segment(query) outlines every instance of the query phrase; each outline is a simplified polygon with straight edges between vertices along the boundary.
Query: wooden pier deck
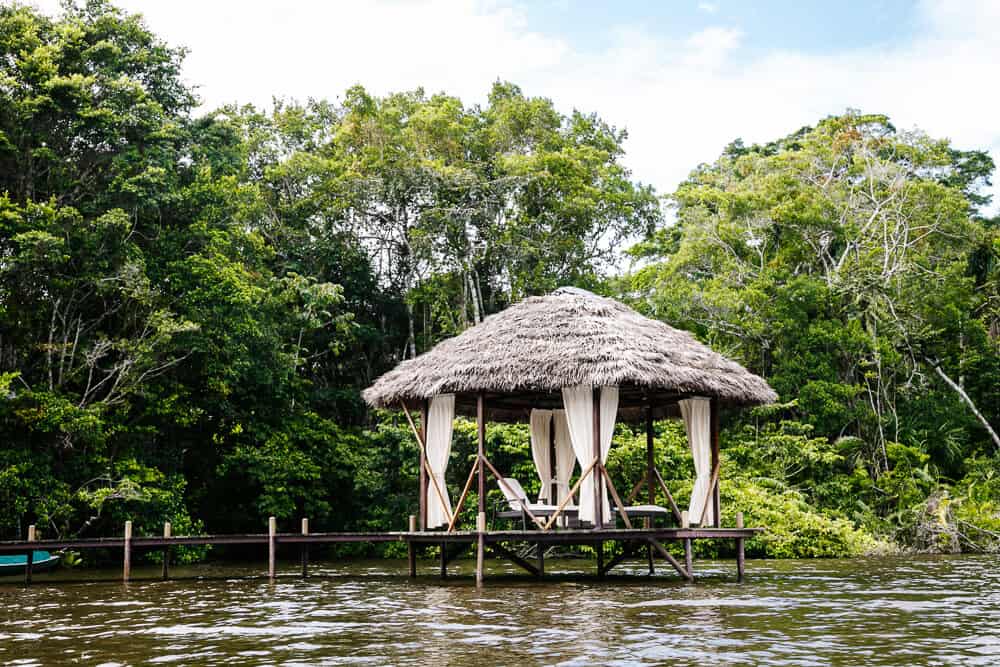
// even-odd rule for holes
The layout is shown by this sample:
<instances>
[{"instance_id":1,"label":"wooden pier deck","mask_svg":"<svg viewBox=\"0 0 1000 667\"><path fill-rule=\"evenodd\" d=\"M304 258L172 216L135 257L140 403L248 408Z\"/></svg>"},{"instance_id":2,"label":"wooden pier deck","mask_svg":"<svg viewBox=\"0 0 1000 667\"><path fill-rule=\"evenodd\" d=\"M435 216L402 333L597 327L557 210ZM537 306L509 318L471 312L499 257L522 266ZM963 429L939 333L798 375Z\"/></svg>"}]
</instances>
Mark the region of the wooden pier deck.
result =
<instances>
[{"instance_id":1,"label":"wooden pier deck","mask_svg":"<svg viewBox=\"0 0 1000 667\"><path fill-rule=\"evenodd\" d=\"M302 563L302 577L307 575L309 545L400 542L409 545L409 576L416 576L416 547L429 545L440 546L441 575L446 576L448 563L471 546L478 545L479 541L495 556L508 560L535 576L544 575L543 548L538 548L535 562L530 562L516 553L510 545L586 545L597 549L597 570L600 577L626 559L648 551L651 572L653 552L664 558L682 577L692 581L694 576L692 542L699 539L735 540L737 555L737 575L741 581L744 574L744 541L761 532L763 528L630 528L538 530L435 531L361 532L309 532L306 519L301 532L278 533L275 529L275 521L271 519L268 533L179 536L172 536L169 524L164 526L164 536L131 536L131 522L126 523L123 537L54 539L35 539L0 542L0 554L26 554L28 558L24 582L30 585L32 571L31 554L35 551L110 549L123 551L123 580L130 580L132 554L137 550L161 550L164 554L163 578L169 577L169 553L173 547L183 546L224 545L258 545L267 547L269 577L276 577L276 549L282 545L299 545ZM664 547L663 542L679 542L684 544L685 561L682 565ZM622 542L623 550L606 563L604 559L604 544ZM481 580L482 562L477 564L477 580Z\"/></svg>"}]
</instances>

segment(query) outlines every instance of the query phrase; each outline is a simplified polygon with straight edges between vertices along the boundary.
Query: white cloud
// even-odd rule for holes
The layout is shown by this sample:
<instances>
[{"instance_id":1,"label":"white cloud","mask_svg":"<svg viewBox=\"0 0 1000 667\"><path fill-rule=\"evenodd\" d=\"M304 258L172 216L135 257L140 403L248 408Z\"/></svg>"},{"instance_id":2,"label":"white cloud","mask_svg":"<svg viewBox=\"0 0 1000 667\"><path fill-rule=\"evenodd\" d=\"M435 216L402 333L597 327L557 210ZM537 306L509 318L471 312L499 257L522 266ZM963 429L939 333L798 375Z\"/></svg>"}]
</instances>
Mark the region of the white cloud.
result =
<instances>
[{"instance_id":1,"label":"white cloud","mask_svg":"<svg viewBox=\"0 0 1000 667\"><path fill-rule=\"evenodd\" d=\"M595 110L611 123L629 130L627 162L639 179L669 193L697 163L714 159L726 143L739 136L750 142L771 140L848 107L889 114L899 128L920 127L935 136L949 137L962 148L989 148L1000 161L1000 128L995 119L1000 103L1000 88L993 84L1000 57L1000 42L993 33L1000 20L1000 2L924 0L916 7L918 35L906 44L841 51L822 55L776 50L746 54L740 45L747 36L735 27L714 26L676 40L667 40L640 27L606 26L612 43L601 50L563 38L560 25L534 26L514 0L376 0L366 3L330 3L317 0L289 3L225 0L117 0L125 9L144 12L152 29L172 43L191 47L184 75L199 86L207 108L233 101L267 104L273 96L336 98L358 81L377 94L423 86L430 92L445 90L471 103L482 101L496 78L518 82L528 94L551 97L561 109ZM39 2L46 11L57 10L57 0ZM567 22L574 19L571 2L562 11Z\"/></svg>"},{"instance_id":2,"label":"white cloud","mask_svg":"<svg viewBox=\"0 0 1000 667\"><path fill-rule=\"evenodd\" d=\"M716 3L708 2L699 2L697 5L698 9L706 13L713 14L718 12L719 7Z\"/></svg>"}]
</instances>

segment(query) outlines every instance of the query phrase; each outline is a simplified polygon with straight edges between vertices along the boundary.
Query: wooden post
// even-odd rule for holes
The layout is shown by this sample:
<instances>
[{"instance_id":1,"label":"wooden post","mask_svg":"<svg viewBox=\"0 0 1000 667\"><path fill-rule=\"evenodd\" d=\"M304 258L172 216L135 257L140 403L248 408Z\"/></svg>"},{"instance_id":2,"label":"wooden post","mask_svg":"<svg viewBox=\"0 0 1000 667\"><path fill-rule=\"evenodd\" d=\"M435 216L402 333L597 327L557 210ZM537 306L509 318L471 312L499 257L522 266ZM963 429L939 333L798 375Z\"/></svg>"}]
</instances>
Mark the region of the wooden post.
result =
<instances>
[{"instance_id":1,"label":"wooden post","mask_svg":"<svg viewBox=\"0 0 1000 667\"><path fill-rule=\"evenodd\" d=\"M268 520L268 577L273 581L276 575L276 517L270 516Z\"/></svg>"},{"instance_id":2,"label":"wooden post","mask_svg":"<svg viewBox=\"0 0 1000 667\"><path fill-rule=\"evenodd\" d=\"M556 427L555 412L554 409L551 413L549 424L550 433L549 444L550 460L549 471L551 480L549 494L549 504L555 505L559 502L558 495L557 462L556 458L557 456L555 443Z\"/></svg>"},{"instance_id":3,"label":"wooden post","mask_svg":"<svg viewBox=\"0 0 1000 667\"><path fill-rule=\"evenodd\" d=\"M424 445L419 445L420 449L420 466L419 491L420 495L419 504L419 525L421 531L426 530L427 518L428 473L424 451ZM421 424L420 428L421 434L420 443L426 443L427 427L427 423L429 408L428 400L424 400L421 404Z\"/></svg>"},{"instance_id":4,"label":"wooden post","mask_svg":"<svg viewBox=\"0 0 1000 667\"><path fill-rule=\"evenodd\" d=\"M477 539L476 572L475 574L477 587L482 585L484 577L484 557L485 543L486 521L486 515L484 511L477 514L477 530L478 534Z\"/></svg>"},{"instance_id":5,"label":"wooden post","mask_svg":"<svg viewBox=\"0 0 1000 667\"><path fill-rule=\"evenodd\" d=\"M544 573L544 556L545 546L539 541L536 545L536 556L538 572L539 579Z\"/></svg>"},{"instance_id":6,"label":"wooden post","mask_svg":"<svg viewBox=\"0 0 1000 667\"><path fill-rule=\"evenodd\" d=\"M711 453L711 468L714 472L719 466L720 453L719 436L719 409L718 400L714 398L710 400L710 431ZM721 509L720 486L720 482L721 474L716 478L711 490L710 490L714 516L713 526L718 527L721 525L720 513Z\"/></svg>"},{"instance_id":7,"label":"wooden post","mask_svg":"<svg viewBox=\"0 0 1000 667\"><path fill-rule=\"evenodd\" d=\"M125 521L124 532L124 546L123 569L123 581L127 583L130 579L131 561L132 520Z\"/></svg>"},{"instance_id":8,"label":"wooden post","mask_svg":"<svg viewBox=\"0 0 1000 667\"><path fill-rule=\"evenodd\" d=\"M408 553L409 575L411 577L416 577L416 554L414 545L411 539L407 541ZM416 532L417 526L417 519L416 515L410 515L408 526L409 532Z\"/></svg>"},{"instance_id":9,"label":"wooden post","mask_svg":"<svg viewBox=\"0 0 1000 667\"><path fill-rule=\"evenodd\" d=\"M447 549L447 542L441 542L440 547L440 576L443 580L447 577L447 566L448 562Z\"/></svg>"},{"instance_id":10,"label":"wooden post","mask_svg":"<svg viewBox=\"0 0 1000 667\"><path fill-rule=\"evenodd\" d=\"M26 555L25 578L25 586L31 586L32 580L34 549L30 547ZM27 539L28 542L35 542L37 538L36 530L36 526L33 524L28 526Z\"/></svg>"},{"instance_id":11,"label":"wooden post","mask_svg":"<svg viewBox=\"0 0 1000 667\"><path fill-rule=\"evenodd\" d=\"M604 541L600 541L595 544L595 548L597 557L597 563L598 577L603 579L605 570L604 565Z\"/></svg>"},{"instance_id":12,"label":"wooden post","mask_svg":"<svg viewBox=\"0 0 1000 667\"><path fill-rule=\"evenodd\" d=\"M652 401L647 402L646 419L646 425L647 499L650 506L655 504L655 495L654 472L655 468L654 445L654 425ZM647 544L647 551L648 571L651 576L655 571L653 555L653 548L651 544ZM652 527L652 519L648 516L644 521L644 527L648 529Z\"/></svg>"},{"instance_id":13,"label":"wooden post","mask_svg":"<svg viewBox=\"0 0 1000 667\"><path fill-rule=\"evenodd\" d=\"M737 564L738 581L742 582L744 578L745 568L744 538L739 537L736 538ZM744 517L742 512L736 512L736 528L740 529L744 528Z\"/></svg>"},{"instance_id":14,"label":"wooden post","mask_svg":"<svg viewBox=\"0 0 1000 667\"><path fill-rule=\"evenodd\" d=\"M477 396L477 453L478 475L478 501L477 514L483 514L485 511L485 472L484 468L485 452L485 427L486 417L485 396L481 391Z\"/></svg>"},{"instance_id":15,"label":"wooden post","mask_svg":"<svg viewBox=\"0 0 1000 667\"><path fill-rule=\"evenodd\" d=\"M691 538L684 538L683 543L685 558L685 568L688 575L688 579L693 580L694 575L693 570L693 544ZM686 529L690 527L689 511L684 509L681 513L681 528Z\"/></svg>"},{"instance_id":16,"label":"wooden post","mask_svg":"<svg viewBox=\"0 0 1000 667\"><path fill-rule=\"evenodd\" d=\"M169 545L165 545L162 551L162 571L161 575L163 580L169 579L169 567L170 549ZM166 539L171 538L172 532L172 526L170 522L165 522L163 528L163 537Z\"/></svg>"},{"instance_id":17,"label":"wooden post","mask_svg":"<svg viewBox=\"0 0 1000 667\"><path fill-rule=\"evenodd\" d=\"M596 460L601 461L601 421L600 417L601 407L601 387L594 387L592 397L593 429L593 453ZM594 520L593 527L598 530L603 529L603 479L601 466L596 466L594 472Z\"/></svg>"},{"instance_id":18,"label":"wooden post","mask_svg":"<svg viewBox=\"0 0 1000 667\"><path fill-rule=\"evenodd\" d=\"M308 544L304 542L301 547L301 574L302 578L306 578L308 575L308 567L309 559ZM302 535L309 535L309 522L308 518L302 518L301 523L301 529Z\"/></svg>"}]
</instances>

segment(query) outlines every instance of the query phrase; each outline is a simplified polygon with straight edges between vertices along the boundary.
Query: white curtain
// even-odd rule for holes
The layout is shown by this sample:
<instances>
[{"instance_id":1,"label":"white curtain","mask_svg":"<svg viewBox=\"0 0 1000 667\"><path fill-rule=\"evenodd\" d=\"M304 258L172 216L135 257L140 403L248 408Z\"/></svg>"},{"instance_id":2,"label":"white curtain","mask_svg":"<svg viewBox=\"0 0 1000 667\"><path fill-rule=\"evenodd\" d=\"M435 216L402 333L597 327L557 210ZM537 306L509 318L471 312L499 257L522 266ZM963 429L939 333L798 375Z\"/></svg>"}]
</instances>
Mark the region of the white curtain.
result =
<instances>
[{"instance_id":1,"label":"white curtain","mask_svg":"<svg viewBox=\"0 0 1000 667\"><path fill-rule=\"evenodd\" d=\"M532 457L541 483L541 487L538 497L538 502L549 502L551 497L552 479L551 443L550 437L551 433L552 410L532 409L530 415L530 433Z\"/></svg>"},{"instance_id":2,"label":"white curtain","mask_svg":"<svg viewBox=\"0 0 1000 667\"><path fill-rule=\"evenodd\" d=\"M449 460L452 443L453 422L455 409L455 397L452 393L433 397L429 406L426 434L426 453L430 471L445 500L443 505L433 482L429 480L426 492L427 522L426 526L428 529L448 524L451 513L451 506L445 479L445 473Z\"/></svg>"},{"instance_id":3,"label":"white curtain","mask_svg":"<svg viewBox=\"0 0 1000 667\"><path fill-rule=\"evenodd\" d=\"M712 474L711 463L710 420L710 400L706 398L693 398L679 401L680 408L693 457L696 475L689 507L689 519L695 525L700 519L707 503L708 509L705 513L704 525L713 525L715 520L713 504L710 500L711 491L710 487Z\"/></svg>"},{"instance_id":4,"label":"white curtain","mask_svg":"<svg viewBox=\"0 0 1000 667\"><path fill-rule=\"evenodd\" d=\"M581 468L581 473L587 469L594 458L593 435L593 388L586 385L562 388L563 400L573 449ZM614 429L618 403L618 387L602 387L601 392L600 414L601 418L600 447L600 459L602 463L606 461ZM579 515L580 521L595 522L594 491L595 473L592 469L580 487ZM600 491L603 495L602 502L602 518L605 525L611 522L611 510L603 478Z\"/></svg>"},{"instance_id":5,"label":"white curtain","mask_svg":"<svg viewBox=\"0 0 1000 667\"><path fill-rule=\"evenodd\" d=\"M574 453L566 415L564 410L554 410L555 441L556 457L556 474L557 496L553 504L559 504L565 499L570 490L570 480L576 464L576 458Z\"/></svg>"}]
</instances>

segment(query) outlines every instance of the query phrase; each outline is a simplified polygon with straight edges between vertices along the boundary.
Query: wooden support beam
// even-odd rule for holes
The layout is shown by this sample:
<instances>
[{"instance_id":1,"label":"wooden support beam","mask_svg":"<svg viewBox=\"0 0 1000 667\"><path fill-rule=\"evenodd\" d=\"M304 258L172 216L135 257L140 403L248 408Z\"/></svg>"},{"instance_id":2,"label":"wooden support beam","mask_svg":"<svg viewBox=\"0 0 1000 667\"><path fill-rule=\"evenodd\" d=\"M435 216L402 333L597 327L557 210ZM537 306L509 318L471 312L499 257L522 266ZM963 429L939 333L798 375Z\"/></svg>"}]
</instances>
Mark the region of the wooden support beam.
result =
<instances>
[{"instance_id":1,"label":"wooden support beam","mask_svg":"<svg viewBox=\"0 0 1000 667\"><path fill-rule=\"evenodd\" d=\"M411 578L416 576L416 554L415 547L412 540L407 540L409 575ZM417 515L409 515L408 528L410 533L416 532L417 528Z\"/></svg>"},{"instance_id":2,"label":"wooden support beam","mask_svg":"<svg viewBox=\"0 0 1000 667\"><path fill-rule=\"evenodd\" d=\"M125 521L123 547L124 551L123 556L123 581L127 583L130 579L131 569L131 552L132 530L132 520Z\"/></svg>"},{"instance_id":3,"label":"wooden support beam","mask_svg":"<svg viewBox=\"0 0 1000 667\"><path fill-rule=\"evenodd\" d=\"M485 512L485 475L484 464L486 463L485 448L486 412L485 396L481 391L477 396L477 446L478 480L478 500L477 515Z\"/></svg>"},{"instance_id":4,"label":"wooden support beam","mask_svg":"<svg viewBox=\"0 0 1000 667\"><path fill-rule=\"evenodd\" d=\"M485 512L480 511L477 515L477 533L476 571L475 574L477 588L483 585L484 574L484 558L485 544L486 516Z\"/></svg>"},{"instance_id":5,"label":"wooden support beam","mask_svg":"<svg viewBox=\"0 0 1000 667\"><path fill-rule=\"evenodd\" d=\"M169 563L171 551L170 546L168 545L162 549L162 566L161 577L164 581L169 579ZM169 522L165 522L163 528L163 537L168 540L172 534L172 524Z\"/></svg>"},{"instance_id":6,"label":"wooden support beam","mask_svg":"<svg viewBox=\"0 0 1000 667\"><path fill-rule=\"evenodd\" d=\"M633 527L631 522L624 509L624 506L618 493L603 463L599 463L598 465L600 469L602 478L605 480L608 487L617 506L617 510L624 523L627 528L632 529Z\"/></svg>"},{"instance_id":7,"label":"wooden support beam","mask_svg":"<svg viewBox=\"0 0 1000 667\"><path fill-rule=\"evenodd\" d=\"M693 541L689 538L684 538L683 543L685 558L685 568L691 577L693 578ZM689 514L687 510L682 511L682 518L680 524L681 529L686 529L690 527Z\"/></svg>"},{"instance_id":8,"label":"wooden support beam","mask_svg":"<svg viewBox=\"0 0 1000 667\"><path fill-rule=\"evenodd\" d=\"M512 496L516 496L513 490L503 476L484 455L482 458L483 463L486 465L497 480L499 484L503 486ZM522 504L522 511L538 526L545 531L549 527L531 512L526 505Z\"/></svg>"},{"instance_id":9,"label":"wooden support beam","mask_svg":"<svg viewBox=\"0 0 1000 667\"><path fill-rule=\"evenodd\" d=\"M659 471L654 466L654 471L655 477L664 493L667 499L676 522L680 525L681 512L663 478Z\"/></svg>"},{"instance_id":10,"label":"wooden support beam","mask_svg":"<svg viewBox=\"0 0 1000 667\"><path fill-rule=\"evenodd\" d=\"M25 586L30 586L32 582L33 566L34 554L34 550L29 544L29 548L26 554L25 577ZM30 544L37 540L36 526L33 524L28 526L27 540Z\"/></svg>"},{"instance_id":11,"label":"wooden support beam","mask_svg":"<svg viewBox=\"0 0 1000 667\"><path fill-rule=\"evenodd\" d=\"M506 559L535 576L539 576L540 574L537 568L529 562L514 553L499 543L492 543L488 546L499 556Z\"/></svg>"},{"instance_id":12,"label":"wooden support beam","mask_svg":"<svg viewBox=\"0 0 1000 667\"><path fill-rule=\"evenodd\" d=\"M646 454L647 472L646 476L647 494L647 501L650 505L654 505L656 500L654 482L658 475L655 464L654 447L654 422L652 401L648 399L646 409ZM654 574L655 570L652 546L647 544L646 551L649 575ZM652 518L647 517L644 521L644 528L652 528ZM668 494L668 499L673 503L672 497Z\"/></svg>"},{"instance_id":13,"label":"wooden support beam","mask_svg":"<svg viewBox=\"0 0 1000 667\"><path fill-rule=\"evenodd\" d=\"M466 542L461 542L456 544L453 548L448 549L445 558L446 565L450 565L450 563L465 552L469 548L470 544Z\"/></svg>"},{"instance_id":14,"label":"wooden support beam","mask_svg":"<svg viewBox=\"0 0 1000 667\"><path fill-rule=\"evenodd\" d=\"M745 568L745 555L744 551L745 547L745 540L741 537L736 537L736 552L738 581L741 582L744 580ZM742 512L736 512L736 528L740 529L744 528L744 517Z\"/></svg>"},{"instance_id":15,"label":"wooden support beam","mask_svg":"<svg viewBox=\"0 0 1000 667\"><path fill-rule=\"evenodd\" d=\"M626 541L627 542L623 542L623 551L612 558L604 567L604 572L605 574L609 572L615 567L634 554L636 548L631 543Z\"/></svg>"},{"instance_id":16,"label":"wooden support beam","mask_svg":"<svg viewBox=\"0 0 1000 667\"><path fill-rule=\"evenodd\" d=\"M416 427L404 403L400 403L412 431L415 437L417 438L424 464L427 469L427 475L435 490L443 511L449 522L451 522L452 517L448 510L448 503L435 476L431 472L430 466L426 451L426 415L424 415L420 432ZM424 529L426 529L426 518L425 516ZM423 510L426 512L426 505Z\"/></svg>"},{"instance_id":17,"label":"wooden support beam","mask_svg":"<svg viewBox=\"0 0 1000 667\"><path fill-rule=\"evenodd\" d=\"M467 495L471 488L471 485L479 468L479 459L477 454L477 458L471 469L464 487L460 496L458 502L453 511L453 515L448 527L448 532L452 532L455 528Z\"/></svg>"},{"instance_id":18,"label":"wooden support beam","mask_svg":"<svg viewBox=\"0 0 1000 667\"><path fill-rule=\"evenodd\" d=\"M440 575L441 579L447 578L447 566L449 560L447 554L447 543L443 541L440 545Z\"/></svg>"},{"instance_id":19,"label":"wooden support beam","mask_svg":"<svg viewBox=\"0 0 1000 667\"><path fill-rule=\"evenodd\" d=\"M592 439L593 454L596 460L601 462L601 387L594 387L592 394L592 403L593 425ZM603 529L603 499L604 495L602 482L601 467L595 468L594 487L594 516L593 527L597 530Z\"/></svg>"},{"instance_id":20,"label":"wooden support beam","mask_svg":"<svg viewBox=\"0 0 1000 667\"><path fill-rule=\"evenodd\" d=\"M654 431L653 408L651 403L647 403L646 412L646 456L647 472L646 476L647 490L647 500L650 505L655 504L655 492L654 477L656 473L654 450Z\"/></svg>"},{"instance_id":21,"label":"wooden support beam","mask_svg":"<svg viewBox=\"0 0 1000 667\"><path fill-rule=\"evenodd\" d=\"M700 527L704 526L705 521L710 503L716 503L712 498L712 494L710 494L703 507L699 522ZM717 489L720 472L718 464L715 464L710 481L709 489ZM718 516L715 516L714 527L718 527Z\"/></svg>"},{"instance_id":22,"label":"wooden support beam","mask_svg":"<svg viewBox=\"0 0 1000 667\"><path fill-rule=\"evenodd\" d=\"M711 459L713 473L713 481L710 487L710 498L714 512L714 520L712 524L715 528L721 526L721 519L720 515L721 505L718 470L720 465L719 422L719 404L717 399L712 398L710 402L710 425ZM704 524L704 516L700 522Z\"/></svg>"},{"instance_id":23,"label":"wooden support beam","mask_svg":"<svg viewBox=\"0 0 1000 667\"><path fill-rule=\"evenodd\" d=\"M418 509L419 523L419 528L422 532L427 529L427 497L428 485L427 478L429 474L429 470L425 463L426 459L423 444L426 434L426 427L429 408L427 400L421 401L421 430L424 436L418 439L419 459L419 505Z\"/></svg>"},{"instance_id":24,"label":"wooden support beam","mask_svg":"<svg viewBox=\"0 0 1000 667\"><path fill-rule=\"evenodd\" d=\"M604 541L598 541L594 546L597 559L597 572L599 578L603 578L605 570L604 565Z\"/></svg>"},{"instance_id":25,"label":"wooden support beam","mask_svg":"<svg viewBox=\"0 0 1000 667\"><path fill-rule=\"evenodd\" d=\"M630 506L637 496L642 487L647 483L647 479L643 477L634 484L627 497L626 501Z\"/></svg>"},{"instance_id":26,"label":"wooden support beam","mask_svg":"<svg viewBox=\"0 0 1000 667\"><path fill-rule=\"evenodd\" d=\"M276 518L272 515L268 520L268 578L273 581L276 575Z\"/></svg>"},{"instance_id":27,"label":"wooden support beam","mask_svg":"<svg viewBox=\"0 0 1000 667\"><path fill-rule=\"evenodd\" d=\"M599 459L595 458L587 467L578 479L565 498L560 503L553 515L549 518L548 522L544 524L544 530L548 530L563 511L581 485L584 479L594 470L595 466L599 463Z\"/></svg>"},{"instance_id":28,"label":"wooden support beam","mask_svg":"<svg viewBox=\"0 0 1000 667\"><path fill-rule=\"evenodd\" d=\"M539 573L539 577L544 576L544 560L545 548L543 544L539 542L535 542L536 552L536 556L537 566Z\"/></svg>"},{"instance_id":29,"label":"wooden support beam","mask_svg":"<svg viewBox=\"0 0 1000 667\"><path fill-rule=\"evenodd\" d=\"M661 543L657 540L653 538L647 538L649 543L667 560L682 577L689 581L693 581L693 574L685 570Z\"/></svg>"},{"instance_id":30,"label":"wooden support beam","mask_svg":"<svg viewBox=\"0 0 1000 667\"><path fill-rule=\"evenodd\" d=\"M308 575L309 553L308 543L304 543L300 546L301 567L301 574L302 578L306 578ZM309 535L309 520L305 517L301 519L301 531L302 535Z\"/></svg>"}]
</instances>

